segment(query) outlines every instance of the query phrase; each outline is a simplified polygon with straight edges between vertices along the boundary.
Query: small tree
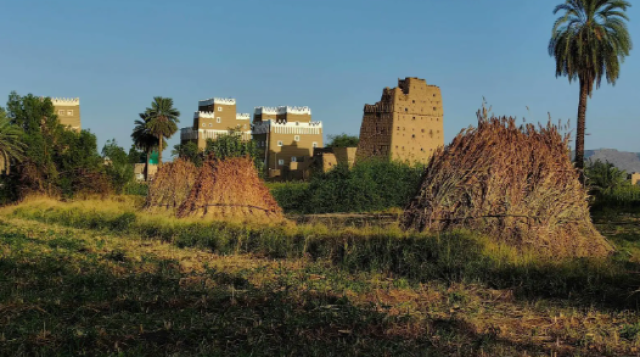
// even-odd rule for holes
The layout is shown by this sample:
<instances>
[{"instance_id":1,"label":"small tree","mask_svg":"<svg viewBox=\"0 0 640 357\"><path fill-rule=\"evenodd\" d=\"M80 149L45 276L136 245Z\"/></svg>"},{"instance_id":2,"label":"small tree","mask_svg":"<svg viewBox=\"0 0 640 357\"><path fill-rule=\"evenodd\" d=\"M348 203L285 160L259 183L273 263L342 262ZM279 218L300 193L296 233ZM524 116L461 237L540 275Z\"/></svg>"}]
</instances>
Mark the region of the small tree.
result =
<instances>
[{"instance_id":1,"label":"small tree","mask_svg":"<svg viewBox=\"0 0 640 357\"><path fill-rule=\"evenodd\" d=\"M106 173L110 179L113 187L117 193L122 193L127 184L133 181L134 175L134 166L129 162L129 157L123 148L119 147L115 139L107 141L102 150L102 155L105 160L105 166Z\"/></svg>"},{"instance_id":2,"label":"small tree","mask_svg":"<svg viewBox=\"0 0 640 357\"><path fill-rule=\"evenodd\" d=\"M201 167L203 162L203 153L199 150L197 144L194 142L190 141L183 144L179 144L175 145L172 151L172 156L177 157L188 160L195 164L197 167Z\"/></svg>"},{"instance_id":3,"label":"small tree","mask_svg":"<svg viewBox=\"0 0 640 357\"><path fill-rule=\"evenodd\" d=\"M587 183L596 194L604 194L613 192L617 188L628 185L629 183L626 172L617 168L615 165L607 161L603 163L600 159L593 161L588 161L585 170L585 174L587 179Z\"/></svg>"},{"instance_id":4,"label":"small tree","mask_svg":"<svg viewBox=\"0 0 640 357\"><path fill-rule=\"evenodd\" d=\"M0 155L4 163L5 173L9 175L10 169L11 161L23 161L25 145L22 141L22 131L19 127L12 125L6 117L6 113L2 107L0 107Z\"/></svg>"},{"instance_id":5,"label":"small tree","mask_svg":"<svg viewBox=\"0 0 640 357\"><path fill-rule=\"evenodd\" d=\"M227 158L238 157L243 157L247 156L251 157L259 173L262 174L264 167L262 156L259 153L254 141L251 140L247 141L242 140L241 132L238 130L230 130L230 134L218 136L217 140L207 139L204 155L207 156L212 155L223 160Z\"/></svg>"},{"instance_id":6,"label":"small tree","mask_svg":"<svg viewBox=\"0 0 640 357\"><path fill-rule=\"evenodd\" d=\"M357 147L359 142L359 137L346 134L347 133L343 133L338 135L331 135L328 137L330 141L326 146L326 148L351 147Z\"/></svg>"}]
</instances>

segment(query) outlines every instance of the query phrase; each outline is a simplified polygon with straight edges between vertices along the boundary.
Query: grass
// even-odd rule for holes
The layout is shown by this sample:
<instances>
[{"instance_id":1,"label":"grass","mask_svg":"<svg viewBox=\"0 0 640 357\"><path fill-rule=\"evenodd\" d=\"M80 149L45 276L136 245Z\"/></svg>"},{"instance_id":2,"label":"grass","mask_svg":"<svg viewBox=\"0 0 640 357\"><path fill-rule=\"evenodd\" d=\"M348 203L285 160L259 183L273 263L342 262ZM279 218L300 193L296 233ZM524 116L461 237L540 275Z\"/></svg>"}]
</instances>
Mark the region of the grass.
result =
<instances>
[{"instance_id":1,"label":"grass","mask_svg":"<svg viewBox=\"0 0 640 357\"><path fill-rule=\"evenodd\" d=\"M636 274L640 231L635 225L602 225L604 231L624 252L609 260L580 260L555 262L520 253L485 238L464 231L442 236L407 234L393 228L346 228L330 230L322 226L293 225L253 226L241 223L209 223L176 220L139 212L134 201L89 201L65 203L39 199L0 211L0 355L110 355L145 356L149 355L256 356L290 355L455 356L608 356L637 354L640 346L640 323L634 291L640 284Z\"/></svg>"}]
</instances>

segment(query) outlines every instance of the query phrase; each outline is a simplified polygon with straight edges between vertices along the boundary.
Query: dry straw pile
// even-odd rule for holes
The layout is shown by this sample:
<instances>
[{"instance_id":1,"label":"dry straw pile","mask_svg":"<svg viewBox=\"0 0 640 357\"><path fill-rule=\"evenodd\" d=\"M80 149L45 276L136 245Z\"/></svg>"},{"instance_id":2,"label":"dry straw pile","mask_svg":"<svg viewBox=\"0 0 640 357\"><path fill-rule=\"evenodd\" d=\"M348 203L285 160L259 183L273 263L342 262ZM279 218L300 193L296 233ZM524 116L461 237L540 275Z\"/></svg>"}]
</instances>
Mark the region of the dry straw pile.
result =
<instances>
[{"instance_id":1,"label":"dry straw pile","mask_svg":"<svg viewBox=\"0 0 640 357\"><path fill-rule=\"evenodd\" d=\"M587 201L587 192L579 182L577 172L569 159L568 146L568 135L562 135L556 125L549 124L536 128L532 123L518 127L513 118L488 118L485 111L484 115L478 112L478 128L465 129L446 147L437 151L425 171L419 192L406 209L403 219L405 228L440 231L445 229L458 228L477 230L516 247L532 249L545 255L570 257L583 256L605 256L612 252L613 248L592 224Z\"/></svg>"},{"instance_id":2,"label":"dry straw pile","mask_svg":"<svg viewBox=\"0 0 640 357\"><path fill-rule=\"evenodd\" d=\"M146 207L151 210L157 209L166 210L176 210L187 198L195 182L198 172L198 168L191 162L186 160L178 159L176 161L164 164L162 168L158 171L149 187L149 192L147 198Z\"/></svg>"},{"instance_id":3,"label":"dry straw pile","mask_svg":"<svg viewBox=\"0 0 640 357\"><path fill-rule=\"evenodd\" d=\"M206 161L201 169L188 197L178 210L178 217L191 217L221 219L250 220L255 221L266 220L271 222L283 219L282 211L268 189L258 175L257 171L251 158L241 157L222 160L213 159Z\"/></svg>"}]
</instances>

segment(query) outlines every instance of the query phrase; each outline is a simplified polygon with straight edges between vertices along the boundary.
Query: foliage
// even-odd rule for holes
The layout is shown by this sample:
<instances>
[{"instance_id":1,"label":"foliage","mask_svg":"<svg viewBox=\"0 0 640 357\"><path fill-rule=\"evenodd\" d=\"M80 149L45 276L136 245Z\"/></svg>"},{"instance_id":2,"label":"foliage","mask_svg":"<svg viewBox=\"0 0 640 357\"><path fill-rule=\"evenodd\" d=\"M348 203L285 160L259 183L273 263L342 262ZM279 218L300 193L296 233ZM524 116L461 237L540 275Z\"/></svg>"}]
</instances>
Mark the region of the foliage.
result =
<instances>
[{"instance_id":1,"label":"foliage","mask_svg":"<svg viewBox=\"0 0 640 357\"><path fill-rule=\"evenodd\" d=\"M197 144L193 141L189 141L183 144L176 144L173 149L171 154L175 157L181 158L192 162L196 167L201 167L203 163L203 154L198 148Z\"/></svg>"},{"instance_id":2,"label":"foliage","mask_svg":"<svg viewBox=\"0 0 640 357\"><path fill-rule=\"evenodd\" d=\"M570 82L578 80L580 85L580 99L579 103L575 161L579 169L584 168L584 141L586 116L587 98L592 95L595 85L598 89L604 76L608 83L615 85L620 73L620 64L629 53L632 47L632 43L625 20L629 21L625 11L632 5L628 1L622 0L567 0L555 8L554 14L563 13L555 22L548 48L549 54L556 59L556 77L567 76Z\"/></svg>"},{"instance_id":3,"label":"foliage","mask_svg":"<svg viewBox=\"0 0 640 357\"><path fill-rule=\"evenodd\" d=\"M228 158L244 157L247 156L253 160L254 164L260 175L262 175L264 168L264 163L259 151L254 141L252 140L246 141L242 140L241 131L233 129L232 128L228 134L218 136L216 140L207 139L203 156L207 157L212 156L218 159L224 160Z\"/></svg>"},{"instance_id":4,"label":"foliage","mask_svg":"<svg viewBox=\"0 0 640 357\"><path fill-rule=\"evenodd\" d=\"M149 160L151 157L152 151L159 147L157 137L151 133L149 128L150 116L145 113L139 113L139 119L135 120L134 124L134 128L131 135L135 148L139 149L145 152L144 158L145 166L145 181L148 181L148 172ZM163 137L163 144L166 146L166 142Z\"/></svg>"},{"instance_id":5,"label":"foliage","mask_svg":"<svg viewBox=\"0 0 640 357\"><path fill-rule=\"evenodd\" d=\"M136 182L135 180L126 184L124 188L124 194L126 195L143 196L147 196L148 192L148 184L146 183L140 182Z\"/></svg>"},{"instance_id":6,"label":"foliage","mask_svg":"<svg viewBox=\"0 0 640 357\"><path fill-rule=\"evenodd\" d=\"M614 164L607 162L603 162L599 159L594 161L589 161L585 169L585 173L589 187L594 191L596 195L601 194L608 194L621 187L629 185L626 172L617 168Z\"/></svg>"},{"instance_id":7,"label":"foliage","mask_svg":"<svg viewBox=\"0 0 640 357\"><path fill-rule=\"evenodd\" d=\"M145 163L147 155L145 151L143 150L138 150L138 149L135 144L132 144L129 150L128 155L128 161L130 164Z\"/></svg>"},{"instance_id":8,"label":"foliage","mask_svg":"<svg viewBox=\"0 0 640 357\"><path fill-rule=\"evenodd\" d=\"M2 107L0 107L0 155L4 164L6 174L10 172L10 167L13 163L21 161L24 157L25 144L22 141L22 131L19 127L12 125L6 117L6 113Z\"/></svg>"},{"instance_id":9,"label":"foliage","mask_svg":"<svg viewBox=\"0 0 640 357\"><path fill-rule=\"evenodd\" d=\"M180 112L173 107L173 98L154 97L151 106L147 108L145 112L146 118L146 126L149 133L157 138L158 142L158 167L162 168L162 152L165 145L164 138L169 139L178 129L178 127Z\"/></svg>"},{"instance_id":10,"label":"foliage","mask_svg":"<svg viewBox=\"0 0 640 357\"><path fill-rule=\"evenodd\" d=\"M372 159L358 162L351 170L346 164L340 164L327 173L319 173L313 176L309 184L287 184L275 186L273 190L274 196L283 209L288 212L307 213L362 212L381 211L396 207L404 207L415 193L420 181L422 166L413 167L401 162L390 162L386 160Z\"/></svg>"},{"instance_id":11,"label":"foliage","mask_svg":"<svg viewBox=\"0 0 640 357\"><path fill-rule=\"evenodd\" d=\"M102 150L102 155L105 160L105 166L106 174L110 177L113 187L117 193L123 193L125 186L134 180L134 165L129 162L130 158L123 148L119 147L115 139L107 141Z\"/></svg>"},{"instance_id":12,"label":"foliage","mask_svg":"<svg viewBox=\"0 0 640 357\"><path fill-rule=\"evenodd\" d=\"M93 190L97 193L103 193L110 190L109 184L105 177L101 158L97 150L97 141L95 135L85 130L78 132L66 130L61 126L54 111L54 107L50 99L37 97L31 94L21 96L12 91L7 104L9 121L15 128L19 128L21 140L24 144L23 161L16 164L16 169L7 180L12 182L6 186L18 190L17 197L30 193L42 193L50 195L58 195L71 196L83 190Z\"/></svg>"},{"instance_id":13,"label":"foliage","mask_svg":"<svg viewBox=\"0 0 640 357\"><path fill-rule=\"evenodd\" d=\"M347 133L343 133L338 135L330 135L329 138L330 142L326 145L326 148L343 147L357 147L359 142L359 137L346 134Z\"/></svg>"}]
</instances>

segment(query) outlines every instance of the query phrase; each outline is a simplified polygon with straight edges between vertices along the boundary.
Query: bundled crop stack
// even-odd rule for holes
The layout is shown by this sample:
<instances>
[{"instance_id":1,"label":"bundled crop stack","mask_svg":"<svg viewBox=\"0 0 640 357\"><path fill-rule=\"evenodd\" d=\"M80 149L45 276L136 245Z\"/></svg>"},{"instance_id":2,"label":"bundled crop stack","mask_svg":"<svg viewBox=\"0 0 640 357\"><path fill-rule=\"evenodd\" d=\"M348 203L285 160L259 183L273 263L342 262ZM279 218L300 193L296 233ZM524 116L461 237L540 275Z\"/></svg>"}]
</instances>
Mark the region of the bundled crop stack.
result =
<instances>
[{"instance_id":1,"label":"bundled crop stack","mask_svg":"<svg viewBox=\"0 0 640 357\"><path fill-rule=\"evenodd\" d=\"M478 113L478 128L465 129L446 147L437 151L424 173L420 190L407 207L403 219L405 228L440 231L445 229L458 228L477 230L519 248L531 248L545 255L572 257L579 256L605 256L613 251L612 246L597 232L590 219L586 190L579 182L578 173L570 161L568 151L568 136L560 134L558 127L549 123L538 128L531 124L518 127L513 118L489 118Z\"/></svg>"},{"instance_id":2,"label":"bundled crop stack","mask_svg":"<svg viewBox=\"0 0 640 357\"><path fill-rule=\"evenodd\" d=\"M229 158L225 160L212 159L205 162L187 199L178 210L178 217L190 217L224 219L231 218L245 220L267 219L271 221L282 220L282 211L268 189L258 175L257 171L251 158L240 157L242 158Z\"/></svg>"},{"instance_id":3,"label":"bundled crop stack","mask_svg":"<svg viewBox=\"0 0 640 357\"><path fill-rule=\"evenodd\" d=\"M156 174L149 188L146 205L150 209L158 208L163 209L177 209L187 198L195 182L198 172L198 168L190 161L179 159L171 163L166 163Z\"/></svg>"}]
</instances>

